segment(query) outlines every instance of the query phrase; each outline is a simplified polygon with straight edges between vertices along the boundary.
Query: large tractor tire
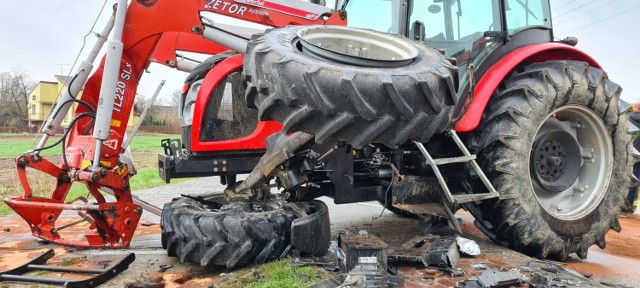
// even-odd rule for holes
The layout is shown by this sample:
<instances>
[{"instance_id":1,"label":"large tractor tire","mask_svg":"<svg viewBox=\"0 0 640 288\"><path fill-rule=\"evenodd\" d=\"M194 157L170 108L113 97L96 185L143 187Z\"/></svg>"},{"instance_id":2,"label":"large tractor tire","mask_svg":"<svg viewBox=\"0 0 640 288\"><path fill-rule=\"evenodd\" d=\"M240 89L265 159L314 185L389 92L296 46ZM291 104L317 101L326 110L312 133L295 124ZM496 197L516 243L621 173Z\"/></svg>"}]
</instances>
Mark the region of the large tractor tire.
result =
<instances>
[{"instance_id":1,"label":"large tractor tire","mask_svg":"<svg viewBox=\"0 0 640 288\"><path fill-rule=\"evenodd\" d=\"M222 196L199 199L185 197L177 198L164 206L162 214L162 246L166 249L169 256L178 256L182 263L189 262L195 263L205 267L224 266L230 269L254 264L258 264L277 259L288 249L291 242L291 229L293 221L313 212L313 205L306 202L294 203L282 203L273 199L261 204L227 204Z\"/></svg>"},{"instance_id":2,"label":"large tractor tire","mask_svg":"<svg viewBox=\"0 0 640 288\"><path fill-rule=\"evenodd\" d=\"M620 87L608 79L606 73L583 62L569 61L551 61L530 65L518 70L504 80L493 96L472 141L479 163L500 194L499 198L476 203L468 207L477 220L476 225L492 239L500 244L536 257L566 260L569 254L576 253L581 258L586 258L589 247L596 243L601 249L605 247L605 235L609 229L621 231L618 219L621 205L631 183L632 157L632 139L628 131L628 111L619 103Z\"/></svg>"},{"instance_id":3,"label":"large tractor tire","mask_svg":"<svg viewBox=\"0 0 640 288\"><path fill-rule=\"evenodd\" d=\"M410 40L400 36L362 29L328 26L293 26L271 30L256 36L249 42L244 65L244 74L247 85L246 102L258 108L260 120L275 120L284 124L284 132L302 131L316 136L316 142L321 143L329 139L347 141L358 149L370 143L381 143L394 148L409 140L426 141L435 133L442 132L450 123L451 108L456 100L457 69L450 58L420 42ZM336 51L337 47L349 47L353 50L369 52L353 56L354 51Z\"/></svg>"}]
</instances>

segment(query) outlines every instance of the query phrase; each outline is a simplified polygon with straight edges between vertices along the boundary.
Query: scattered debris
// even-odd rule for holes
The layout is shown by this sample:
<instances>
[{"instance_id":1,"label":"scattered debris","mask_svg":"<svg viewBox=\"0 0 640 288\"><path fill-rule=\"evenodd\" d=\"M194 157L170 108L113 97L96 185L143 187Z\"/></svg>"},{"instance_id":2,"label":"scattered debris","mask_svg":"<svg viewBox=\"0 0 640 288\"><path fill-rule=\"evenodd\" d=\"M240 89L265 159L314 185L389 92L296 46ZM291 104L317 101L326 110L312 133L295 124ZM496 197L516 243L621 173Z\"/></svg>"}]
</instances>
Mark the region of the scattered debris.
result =
<instances>
[{"instance_id":1,"label":"scattered debris","mask_svg":"<svg viewBox=\"0 0 640 288\"><path fill-rule=\"evenodd\" d=\"M483 288L479 282L478 280L463 280L465 281L460 281L455 284L455 287L458 288Z\"/></svg>"},{"instance_id":2,"label":"scattered debris","mask_svg":"<svg viewBox=\"0 0 640 288\"><path fill-rule=\"evenodd\" d=\"M164 272L173 267L171 264L161 264L163 265L159 265L160 270L159 268L158 272Z\"/></svg>"},{"instance_id":3,"label":"scattered debris","mask_svg":"<svg viewBox=\"0 0 640 288\"><path fill-rule=\"evenodd\" d=\"M541 267L540 269L547 272L551 273L556 274L558 273L558 269L553 267Z\"/></svg>"},{"instance_id":4,"label":"scattered debris","mask_svg":"<svg viewBox=\"0 0 640 288\"><path fill-rule=\"evenodd\" d=\"M335 288L341 286L345 282L347 275L345 274L340 274L332 278L326 279L324 280L309 286L306 288Z\"/></svg>"},{"instance_id":5,"label":"scattered debris","mask_svg":"<svg viewBox=\"0 0 640 288\"><path fill-rule=\"evenodd\" d=\"M477 279L482 287L498 287L524 283L523 275L516 271L504 271L506 272L490 270L486 270L482 272L482 275L477 277Z\"/></svg>"},{"instance_id":6,"label":"scattered debris","mask_svg":"<svg viewBox=\"0 0 640 288\"><path fill-rule=\"evenodd\" d=\"M157 278L150 279L138 280L132 283L128 283L124 286L127 288L164 288L165 286L164 279L161 277L155 277Z\"/></svg>"},{"instance_id":7,"label":"scattered debris","mask_svg":"<svg viewBox=\"0 0 640 288\"><path fill-rule=\"evenodd\" d=\"M340 271L341 268L334 262L325 262L305 261L301 261L300 259L296 259L290 263L290 265L295 267L316 266L321 267L330 272L335 272Z\"/></svg>"},{"instance_id":8,"label":"scattered debris","mask_svg":"<svg viewBox=\"0 0 640 288\"><path fill-rule=\"evenodd\" d=\"M529 283L530 287L535 288L544 288L549 287L550 282L549 278L544 276L539 273L532 273L532 277L529 281Z\"/></svg>"},{"instance_id":9,"label":"scattered debris","mask_svg":"<svg viewBox=\"0 0 640 288\"><path fill-rule=\"evenodd\" d=\"M155 226L159 226L160 224L160 223L144 222L139 225L146 227Z\"/></svg>"},{"instance_id":10,"label":"scattered debris","mask_svg":"<svg viewBox=\"0 0 640 288\"><path fill-rule=\"evenodd\" d=\"M389 267L387 253L387 244L383 241L366 231L362 230L356 235L351 235L347 233L341 233L338 237L337 247L335 248L340 269L345 273L330 279L324 280L309 287L316 288L353 287L393 287L402 286L404 279L402 276L394 276L387 273ZM316 262L312 261L306 263L315 264L319 264L324 267L329 266L327 262Z\"/></svg>"},{"instance_id":11,"label":"scattered debris","mask_svg":"<svg viewBox=\"0 0 640 288\"><path fill-rule=\"evenodd\" d=\"M49 250L32 260L18 267L8 271L0 272L0 281L9 281L33 283L54 284L63 284L66 288L83 287L95 287L106 282L123 271L127 270L129 266L135 259L135 254L131 253L129 254L114 266L108 269L102 269L94 268L94 269L54 266L45 265L48 260L53 257L55 253L53 249ZM58 277L54 278L41 277L37 276L26 276L25 274L33 271L46 271L79 274L92 274L96 276L81 280L71 279L66 279Z\"/></svg>"},{"instance_id":12,"label":"scattered debris","mask_svg":"<svg viewBox=\"0 0 640 288\"><path fill-rule=\"evenodd\" d=\"M451 274L452 277L458 277L463 276L465 275L465 271L461 269L451 268L443 268L442 271L446 272Z\"/></svg>"},{"instance_id":13,"label":"scattered debris","mask_svg":"<svg viewBox=\"0 0 640 288\"><path fill-rule=\"evenodd\" d=\"M414 262L421 262L424 266L433 265L438 266L443 268L447 267L451 267L455 268L460 257L460 255L456 245L455 236L423 235L425 236L417 236L404 243L403 245L390 256L391 260Z\"/></svg>"},{"instance_id":14,"label":"scattered debris","mask_svg":"<svg viewBox=\"0 0 640 288\"><path fill-rule=\"evenodd\" d=\"M9 227L4 227L3 230L5 232L10 232L11 231Z\"/></svg>"},{"instance_id":15,"label":"scattered debris","mask_svg":"<svg viewBox=\"0 0 640 288\"><path fill-rule=\"evenodd\" d=\"M385 272L381 270L379 266L374 263L367 263L363 264L358 264L347 274L341 274L333 278L322 281L308 287L309 288L327 288L346 287L353 288L357 287L388 288L403 287L404 283L404 278L400 276L389 275Z\"/></svg>"},{"instance_id":16,"label":"scattered debris","mask_svg":"<svg viewBox=\"0 0 640 288\"><path fill-rule=\"evenodd\" d=\"M481 263L477 264L474 264L472 267L477 270L486 270L487 268L487 266L485 264Z\"/></svg>"},{"instance_id":17,"label":"scattered debris","mask_svg":"<svg viewBox=\"0 0 640 288\"><path fill-rule=\"evenodd\" d=\"M388 245L383 241L371 234L369 234L365 231L361 231L358 235L340 234L338 237L338 247L337 251L339 263L342 271L347 273L358 264L374 264L379 266L382 271L387 271L387 249Z\"/></svg>"},{"instance_id":18,"label":"scattered debris","mask_svg":"<svg viewBox=\"0 0 640 288\"><path fill-rule=\"evenodd\" d=\"M480 250L480 246L473 240L458 236L457 238L456 236L456 241L461 253L471 256L475 256L480 255L481 251Z\"/></svg>"}]
</instances>

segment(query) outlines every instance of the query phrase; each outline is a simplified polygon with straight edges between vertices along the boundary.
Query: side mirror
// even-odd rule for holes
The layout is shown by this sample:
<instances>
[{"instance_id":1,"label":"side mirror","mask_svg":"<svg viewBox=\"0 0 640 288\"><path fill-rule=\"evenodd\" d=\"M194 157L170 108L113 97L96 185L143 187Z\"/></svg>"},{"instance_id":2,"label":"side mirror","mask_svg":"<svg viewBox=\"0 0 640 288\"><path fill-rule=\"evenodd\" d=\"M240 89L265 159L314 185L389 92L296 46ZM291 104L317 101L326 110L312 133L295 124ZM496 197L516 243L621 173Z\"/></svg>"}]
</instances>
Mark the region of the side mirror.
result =
<instances>
[{"instance_id":1,"label":"side mirror","mask_svg":"<svg viewBox=\"0 0 640 288\"><path fill-rule=\"evenodd\" d=\"M421 21L416 21L412 24L412 28L413 34L412 36L414 40L423 41L425 40L426 35L425 26L423 22Z\"/></svg>"}]
</instances>

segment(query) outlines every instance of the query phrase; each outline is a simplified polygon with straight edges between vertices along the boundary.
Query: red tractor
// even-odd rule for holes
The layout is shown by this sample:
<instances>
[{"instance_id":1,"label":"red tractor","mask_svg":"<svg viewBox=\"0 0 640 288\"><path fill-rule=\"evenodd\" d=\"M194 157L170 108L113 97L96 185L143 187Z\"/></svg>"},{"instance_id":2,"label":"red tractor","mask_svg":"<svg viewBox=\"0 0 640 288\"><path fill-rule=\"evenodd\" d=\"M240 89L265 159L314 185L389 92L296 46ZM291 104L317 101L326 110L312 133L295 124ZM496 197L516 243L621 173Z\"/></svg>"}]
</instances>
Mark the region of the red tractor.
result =
<instances>
[{"instance_id":1,"label":"red tractor","mask_svg":"<svg viewBox=\"0 0 640 288\"><path fill-rule=\"evenodd\" d=\"M165 153L159 156L159 173L168 183L172 178L217 175L227 187L224 193L184 195L165 205L162 211L162 243L170 255L206 266L236 267L276 259L294 247L307 254L325 254L329 244L329 219L326 205L315 198L329 195L337 204L377 200L394 213L419 216L425 231L447 223L459 229L453 213L462 207L475 215L477 227L497 243L537 257L563 259L573 252L584 259L591 244L604 248L608 229L619 231L618 214L632 180L631 169L635 160L627 115L631 107L619 99L621 87L610 81L596 61L575 47L577 39L554 41L549 1L497 0L493 1L447 0L338 1L333 9L307 2L275 0L222 0L204 1L138 0L116 13L113 37L104 63L88 81L82 99L72 97L92 69L80 70L58 110L73 102L83 103L61 141L66 149L60 166L39 156L48 136L37 149L18 157L17 161L25 196L4 200L29 223L35 236L57 243L85 247L127 247L142 209L132 199L128 183L131 170L121 145L139 77L151 60L192 72L185 82L180 109L183 139L163 142ZM56 231L55 220L64 209L85 210L94 220L86 243L64 241ZM32 197L24 173L26 167L43 170L58 179L51 198ZM275 27L259 34L213 23L196 12L207 11ZM96 203L77 205L63 203L70 184L76 182L86 184ZM213 54L193 69L175 57L175 49ZM55 117L42 129L51 136L60 122ZM107 203L98 189L114 191L117 201ZM235 176L249 173L242 182Z\"/></svg>"}]
</instances>

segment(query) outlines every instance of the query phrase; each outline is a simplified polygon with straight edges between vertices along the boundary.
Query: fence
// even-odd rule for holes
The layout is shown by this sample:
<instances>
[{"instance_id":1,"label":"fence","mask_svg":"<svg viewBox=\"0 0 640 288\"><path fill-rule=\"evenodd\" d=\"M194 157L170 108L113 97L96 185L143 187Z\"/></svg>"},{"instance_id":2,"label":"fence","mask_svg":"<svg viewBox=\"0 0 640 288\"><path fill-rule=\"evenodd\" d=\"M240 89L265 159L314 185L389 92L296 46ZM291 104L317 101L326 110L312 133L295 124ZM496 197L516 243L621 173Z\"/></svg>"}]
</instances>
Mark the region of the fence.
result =
<instances>
[{"instance_id":1,"label":"fence","mask_svg":"<svg viewBox=\"0 0 640 288\"><path fill-rule=\"evenodd\" d=\"M171 134L181 134L181 129L179 126L175 125L176 126L140 126L139 132L146 133L152 133Z\"/></svg>"},{"instance_id":2,"label":"fence","mask_svg":"<svg viewBox=\"0 0 640 288\"><path fill-rule=\"evenodd\" d=\"M0 126L0 133L33 133L35 132L37 128L35 127L31 127L33 128L29 129L28 125L15 125L13 126Z\"/></svg>"}]
</instances>

